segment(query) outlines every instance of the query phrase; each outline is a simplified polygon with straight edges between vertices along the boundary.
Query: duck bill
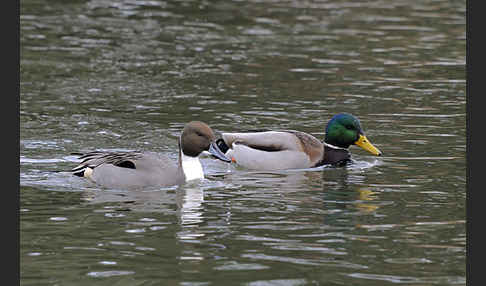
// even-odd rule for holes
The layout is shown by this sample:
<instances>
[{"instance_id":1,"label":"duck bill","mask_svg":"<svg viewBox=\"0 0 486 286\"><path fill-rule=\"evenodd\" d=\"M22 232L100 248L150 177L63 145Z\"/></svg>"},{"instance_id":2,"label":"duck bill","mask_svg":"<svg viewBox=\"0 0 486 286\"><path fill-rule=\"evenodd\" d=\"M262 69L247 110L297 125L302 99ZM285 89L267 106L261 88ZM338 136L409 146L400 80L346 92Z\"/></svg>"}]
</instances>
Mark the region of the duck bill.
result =
<instances>
[{"instance_id":1,"label":"duck bill","mask_svg":"<svg viewBox=\"0 0 486 286\"><path fill-rule=\"evenodd\" d=\"M217 142L212 142L208 151L209 151L209 153L218 159L223 161L226 162L231 162L231 160L225 156L225 155L219 148L216 143Z\"/></svg>"},{"instance_id":2,"label":"duck bill","mask_svg":"<svg viewBox=\"0 0 486 286\"><path fill-rule=\"evenodd\" d=\"M360 134L358 139L354 144L371 153L374 155L379 156L383 153L371 143L363 134Z\"/></svg>"}]
</instances>

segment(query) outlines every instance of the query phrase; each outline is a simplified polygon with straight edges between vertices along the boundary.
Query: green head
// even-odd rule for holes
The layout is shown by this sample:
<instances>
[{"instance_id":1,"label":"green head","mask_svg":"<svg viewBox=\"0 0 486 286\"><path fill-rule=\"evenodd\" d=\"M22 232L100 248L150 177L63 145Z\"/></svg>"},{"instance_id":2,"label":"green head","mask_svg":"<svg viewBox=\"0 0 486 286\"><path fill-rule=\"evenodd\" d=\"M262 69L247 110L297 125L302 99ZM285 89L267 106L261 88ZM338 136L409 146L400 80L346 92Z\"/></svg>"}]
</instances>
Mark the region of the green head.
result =
<instances>
[{"instance_id":1,"label":"green head","mask_svg":"<svg viewBox=\"0 0 486 286\"><path fill-rule=\"evenodd\" d=\"M352 115L347 113L341 113L332 117L328 123L326 127L326 133L324 141L329 144L343 148L347 148L351 145L355 144L375 155L381 155L381 151L372 145L365 136L358 119Z\"/></svg>"}]
</instances>

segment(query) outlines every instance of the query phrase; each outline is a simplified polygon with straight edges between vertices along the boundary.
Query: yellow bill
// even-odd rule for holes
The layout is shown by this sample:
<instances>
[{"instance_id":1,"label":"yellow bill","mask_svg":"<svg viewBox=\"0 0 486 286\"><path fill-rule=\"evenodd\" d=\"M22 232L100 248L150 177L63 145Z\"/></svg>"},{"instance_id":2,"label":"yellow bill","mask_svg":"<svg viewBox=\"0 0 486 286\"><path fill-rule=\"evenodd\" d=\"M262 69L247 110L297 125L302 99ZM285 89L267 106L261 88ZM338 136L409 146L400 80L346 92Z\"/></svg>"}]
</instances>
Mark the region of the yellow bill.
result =
<instances>
[{"instance_id":1,"label":"yellow bill","mask_svg":"<svg viewBox=\"0 0 486 286\"><path fill-rule=\"evenodd\" d=\"M354 144L373 154L374 155L380 156L382 153L380 150L370 143L368 139L364 135L360 134L359 138Z\"/></svg>"}]
</instances>

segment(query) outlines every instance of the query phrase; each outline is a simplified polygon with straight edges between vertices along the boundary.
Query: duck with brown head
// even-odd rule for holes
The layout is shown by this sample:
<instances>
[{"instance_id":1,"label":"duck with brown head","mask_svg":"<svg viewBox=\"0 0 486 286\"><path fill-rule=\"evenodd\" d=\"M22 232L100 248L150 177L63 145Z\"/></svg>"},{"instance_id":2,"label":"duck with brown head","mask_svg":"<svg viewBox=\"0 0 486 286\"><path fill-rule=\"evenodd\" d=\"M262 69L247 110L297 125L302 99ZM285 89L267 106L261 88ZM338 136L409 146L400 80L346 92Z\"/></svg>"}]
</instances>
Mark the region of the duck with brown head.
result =
<instances>
[{"instance_id":1,"label":"duck with brown head","mask_svg":"<svg viewBox=\"0 0 486 286\"><path fill-rule=\"evenodd\" d=\"M104 187L127 189L147 187L161 187L179 185L191 180L200 179L204 178L204 174L203 169L198 157L203 151L207 151L217 158L226 162L231 162L221 151L215 143L216 138L212 129L205 123L198 121L193 121L186 124L179 139L179 163L175 162L165 155L151 152L112 152L94 151L86 153L76 153L82 161L79 165L72 169L73 174L81 177L85 177Z\"/></svg>"}]
</instances>

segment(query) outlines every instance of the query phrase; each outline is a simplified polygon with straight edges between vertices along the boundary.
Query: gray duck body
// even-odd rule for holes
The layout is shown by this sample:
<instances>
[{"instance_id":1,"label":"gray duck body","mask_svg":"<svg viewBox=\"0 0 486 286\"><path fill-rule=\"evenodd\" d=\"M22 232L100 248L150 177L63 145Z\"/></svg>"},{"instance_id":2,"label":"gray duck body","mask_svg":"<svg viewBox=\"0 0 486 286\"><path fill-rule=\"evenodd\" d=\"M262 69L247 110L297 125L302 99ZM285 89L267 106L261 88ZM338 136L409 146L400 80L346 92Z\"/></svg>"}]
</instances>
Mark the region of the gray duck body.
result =
<instances>
[{"instance_id":1,"label":"gray duck body","mask_svg":"<svg viewBox=\"0 0 486 286\"><path fill-rule=\"evenodd\" d=\"M230 162L219 149L215 143L215 136L211 128L202 122L196 121L192 121L185 126L179 140L179 159L177 163L165 154L160 154L152 152L140 152L136 151L128 152L115 152L95 151L84 153L76 153L82 161L79 165L72 169L72 173L78 176L87 178L104 187L109 188L116 188L127 189L147 187L164 187L182 184L189 180L204 178L203 169L198 157L203 151L208 151L215 157L226 162Z\"/></svg>"}]
</instances>

